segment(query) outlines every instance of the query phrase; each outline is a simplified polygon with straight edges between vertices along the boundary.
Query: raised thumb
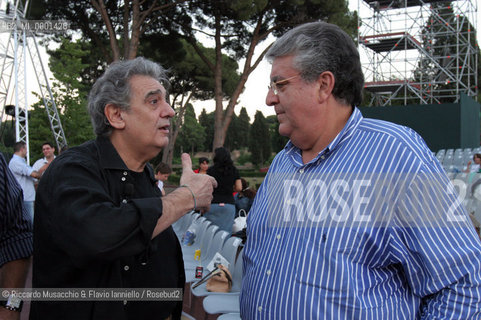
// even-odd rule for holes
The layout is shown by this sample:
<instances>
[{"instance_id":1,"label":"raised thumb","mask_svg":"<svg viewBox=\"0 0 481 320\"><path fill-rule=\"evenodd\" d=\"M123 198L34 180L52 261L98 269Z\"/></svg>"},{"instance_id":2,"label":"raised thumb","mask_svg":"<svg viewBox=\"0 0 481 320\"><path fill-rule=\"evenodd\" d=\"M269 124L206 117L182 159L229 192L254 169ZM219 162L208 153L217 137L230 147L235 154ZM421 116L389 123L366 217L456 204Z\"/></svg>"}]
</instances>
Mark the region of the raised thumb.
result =
<instances>
[{"instance_id":1,"label":"raised thumb","mask_svg":"<svg viewBox=\"0 0 481 320\"><path fill-rule=\"evenodd\" d=\"M182 164L182 168L183 172L185 172L189 170L192 171L192 162L189 154L185 153L184 152L181 156Z\"/></svg>"}]
</instances>

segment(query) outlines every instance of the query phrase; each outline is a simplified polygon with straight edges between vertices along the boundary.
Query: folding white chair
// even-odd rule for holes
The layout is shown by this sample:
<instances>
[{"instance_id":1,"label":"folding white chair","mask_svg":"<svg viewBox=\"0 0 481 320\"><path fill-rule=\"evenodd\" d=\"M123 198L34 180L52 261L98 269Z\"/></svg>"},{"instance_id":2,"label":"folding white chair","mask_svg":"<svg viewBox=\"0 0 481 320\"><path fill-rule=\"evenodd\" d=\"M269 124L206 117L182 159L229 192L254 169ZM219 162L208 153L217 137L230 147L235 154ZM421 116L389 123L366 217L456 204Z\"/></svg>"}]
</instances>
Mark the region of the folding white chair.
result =
<instances>
[{"instance_id":1,"label":"folding white chair","mask_svg":"<svg viewBox=\"0 0 481 320\"><path fill-rule=\"evenodd\" d=\"M229 271L231 271L233 282L231 291L227 293L209 292L206 288L206 282L195 288L193 288L194 283L191 284L191 290L192 294L196 297L201 297L213 294L235 295L239 293L241 288L242 274L242 259L241 257L243 250L239 256L240 258L236 260L237 253L238 249L242 242L241 238L234 237L230 237L226 242L222 248L221 255L230 263Z\"/></svg>"}]
</instances>

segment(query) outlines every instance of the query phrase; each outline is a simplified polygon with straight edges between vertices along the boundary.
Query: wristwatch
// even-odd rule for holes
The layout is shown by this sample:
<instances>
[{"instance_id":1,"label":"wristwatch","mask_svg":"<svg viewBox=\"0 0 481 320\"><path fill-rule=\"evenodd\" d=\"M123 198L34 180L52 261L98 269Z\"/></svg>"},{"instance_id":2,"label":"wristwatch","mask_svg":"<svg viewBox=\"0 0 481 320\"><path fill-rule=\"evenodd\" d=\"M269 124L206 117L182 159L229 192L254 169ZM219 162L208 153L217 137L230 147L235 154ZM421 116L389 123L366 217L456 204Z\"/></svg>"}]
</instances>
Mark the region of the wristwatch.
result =
<instances>
[{"instance_id":1,"label":"wristwatch","mask_svg":"<svg viewBox=\"0 0 481 320\"><path fill-rule=\"evenodd\" d=\"M10 295L9 295L7 300L0 301L0 306L1 306L11 311L15 311L20 312L22 309L23 305L23 301L19 298L12 294Z\"/></svg>"}]
</instances>

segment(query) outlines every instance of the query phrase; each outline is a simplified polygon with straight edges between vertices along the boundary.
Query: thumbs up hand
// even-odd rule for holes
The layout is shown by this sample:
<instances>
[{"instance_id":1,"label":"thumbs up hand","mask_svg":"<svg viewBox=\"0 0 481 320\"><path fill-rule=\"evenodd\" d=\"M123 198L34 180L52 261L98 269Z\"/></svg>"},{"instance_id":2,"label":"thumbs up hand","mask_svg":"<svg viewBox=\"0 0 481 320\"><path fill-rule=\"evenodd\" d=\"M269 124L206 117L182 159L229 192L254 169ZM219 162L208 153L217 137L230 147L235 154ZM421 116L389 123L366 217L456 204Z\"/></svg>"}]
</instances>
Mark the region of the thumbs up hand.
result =
<instances>
[{"instance_id":1,"label":"thumbs up hand","mask_svg":"<svg viewBox=\"0 0 481 320\"><path fill-rule=\"evenodd\" d=\"M192 169L192 162L189 154L185 153L181 155L182 163L182 175L180 179L180 185L189 189L191 192L194 199L194 209L198 209L202 211L208 211L213 197L212 195L213 189L217 187L217 183L215 179L209 175L201 174L195 174Z\"/></svg>"}]
</instances>

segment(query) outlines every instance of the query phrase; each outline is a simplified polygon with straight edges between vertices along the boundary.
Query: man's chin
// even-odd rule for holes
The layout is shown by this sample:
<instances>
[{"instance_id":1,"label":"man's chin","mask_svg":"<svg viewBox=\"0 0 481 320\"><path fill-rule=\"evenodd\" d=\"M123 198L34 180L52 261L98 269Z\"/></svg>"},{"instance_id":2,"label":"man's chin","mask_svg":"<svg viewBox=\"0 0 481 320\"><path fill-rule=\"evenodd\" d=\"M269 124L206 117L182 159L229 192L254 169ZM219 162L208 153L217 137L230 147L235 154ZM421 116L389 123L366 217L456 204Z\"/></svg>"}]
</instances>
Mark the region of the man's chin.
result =
<instances>
[{"instance_id":1,"label":"man's chin","mask_svg":"<svg viewBox=\"0 0 481 320\"><path fill-rule=\"evenodd\" d=\"M291 130L289 128L283 127L282 123L279 127L278 131L281 136L287 137L289 138L291 134Z\"/></svg>"}]
</instances>

